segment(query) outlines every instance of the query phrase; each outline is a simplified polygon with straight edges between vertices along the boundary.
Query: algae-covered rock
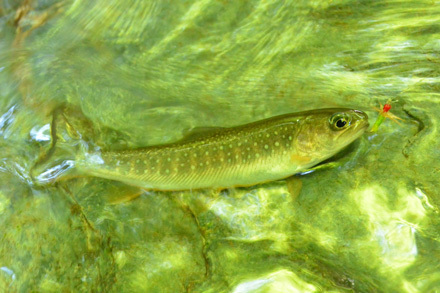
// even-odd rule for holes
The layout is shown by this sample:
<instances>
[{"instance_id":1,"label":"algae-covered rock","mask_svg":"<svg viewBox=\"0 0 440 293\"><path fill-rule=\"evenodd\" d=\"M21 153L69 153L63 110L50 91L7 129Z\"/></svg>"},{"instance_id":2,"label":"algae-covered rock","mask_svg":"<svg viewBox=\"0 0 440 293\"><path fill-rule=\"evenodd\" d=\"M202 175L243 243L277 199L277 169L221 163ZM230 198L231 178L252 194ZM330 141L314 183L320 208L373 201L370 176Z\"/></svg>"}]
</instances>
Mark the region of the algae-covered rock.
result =
<instances>
[{"instance_id":1,"label":"algae-covered rock","mask_svg":"<svg viewBox=\"0 0 440 293\"><path fill-rule=\"evenodd\" d=\"M70 0L62 1L25 0L0 2L0 240L0 292L299 292L341 291L372 292L430 292L439 287L439 183L440 169L439 114L438 5L431 1L219 1L215 0L175 1ZM180 138L186 129L202 126L233 126L284 113L327 107L346 107L367 111L372 124L378 115L372 108L389 101L394 115L404 119L398 124L386 120L376 133L368 133L326 165L288 181L283 180L245 188L175 192L141 191L118 182L90 177L78 177L39 187L32 178L34 165L52 151L54 139L51 127L53 109L64 109L70 123L60 135L57 144L63 146L63 151L55 151L52 156L61 161L80 147L119 149L166 143ZM77 145L71 134L88 142L86 146Z\"/></svg>"}]
</instances>

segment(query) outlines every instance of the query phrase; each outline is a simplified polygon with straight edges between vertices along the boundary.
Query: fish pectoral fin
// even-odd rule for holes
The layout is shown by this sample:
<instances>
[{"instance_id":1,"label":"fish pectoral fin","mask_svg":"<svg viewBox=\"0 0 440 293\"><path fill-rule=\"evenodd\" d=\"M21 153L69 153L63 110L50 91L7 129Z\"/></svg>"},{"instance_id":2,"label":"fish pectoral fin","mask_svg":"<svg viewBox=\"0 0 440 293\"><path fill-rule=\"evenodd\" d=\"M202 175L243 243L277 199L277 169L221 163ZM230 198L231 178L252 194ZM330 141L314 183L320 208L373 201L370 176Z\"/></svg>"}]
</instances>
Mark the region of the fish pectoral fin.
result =
<instances>
[{"instance_id":1,"label":"fish pectoral fin","mask_svg":"<svg viewBox=\"0 0 440 293\"><path fill-rule=\"evenodd\" d=\"M296 164L306 164L310 162L313 158L309 156L292 155L291 157L291 161Z\"/></svg>"},{"instance_id":2,"label":"fish pectoral fin","mask_svg":"<svg viewBox=\"0 0 440 293\"><path fill-rule=\"evenodd\" d=\"M179 142L186 141L190 141L200 137L209 133L215 132L226 128L220 127L195 127L193 128L187 129L182 132L183 136L183 138L179 140Z\"/></svg>"},{"instance_id":3,"label":"fish pectoral fin","mask_svg":"<svg viewBox=\"0 0 440 293\"><path fill-rule=\"evenodd\" d=\"M296 200L300 193L302 189L302 183L301 179L295 176L292 176L286 179L287 188L293 200Z\"/></svg>"}]
</instances>

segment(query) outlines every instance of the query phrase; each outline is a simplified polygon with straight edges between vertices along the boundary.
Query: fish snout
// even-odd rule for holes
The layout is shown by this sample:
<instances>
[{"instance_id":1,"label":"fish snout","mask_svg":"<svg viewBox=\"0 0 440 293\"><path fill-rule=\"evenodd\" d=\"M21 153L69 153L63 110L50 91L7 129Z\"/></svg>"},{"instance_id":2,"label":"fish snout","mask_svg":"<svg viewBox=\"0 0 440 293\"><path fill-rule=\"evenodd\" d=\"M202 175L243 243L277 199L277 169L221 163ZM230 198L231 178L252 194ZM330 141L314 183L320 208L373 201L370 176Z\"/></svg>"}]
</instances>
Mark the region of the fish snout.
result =
<instances>
[{"instance_id":1,"label":"fish snout","mask_svg":"<svg viewBox=\"0 0 440 293\"><path fill-rule=\"evenodd\" d=\"M366 129L369 127L368 116L365 112L358 110L352 110L352 122L354 122L354 125L356 129Z\"/></svg>"}]
</instances>

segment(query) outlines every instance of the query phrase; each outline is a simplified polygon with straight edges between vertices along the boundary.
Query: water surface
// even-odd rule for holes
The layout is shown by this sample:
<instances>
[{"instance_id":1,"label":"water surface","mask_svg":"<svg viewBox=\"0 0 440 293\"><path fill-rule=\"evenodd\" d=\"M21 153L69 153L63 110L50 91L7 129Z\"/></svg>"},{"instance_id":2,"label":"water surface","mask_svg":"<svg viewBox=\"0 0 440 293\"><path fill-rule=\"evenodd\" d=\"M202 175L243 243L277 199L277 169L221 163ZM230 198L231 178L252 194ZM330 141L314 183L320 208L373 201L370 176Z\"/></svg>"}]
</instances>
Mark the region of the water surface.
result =
<instances>
[{"instance_id":1,"label":"water surface","mask_svg":"<svg viewBox=\"0 0 440 293\"><path fill-rule=\"evenodd\" d=\"M0 287L2 291L200 292L291 292L338 291L428 292L440 287L439 258L440 153L438 126L440 109L438 92L440 7L436 1L224 1L210 0L188 1L3 1L0 5L0 223L2 233L0 245ZM101 148L131 148L172 141L180 138L185 129L200 126L233 126L285 113L325 107L346 107L365 110L373 123L378 114L372 109L390 100L395 114L405 120L399 125L387 120L376 135L366 134L338 159L336 166L301 176L302 190L295 198L290 194L285 181L226 191L159 192L145 191L137 200L111 205L112 198L132 193L133 189L117 182L89 177L78 178L43 188L33 186L29 172L35 162L50 146L51 110L62 104L73 110L79 133ZM73 142L66 136L64 147L74 149ZM67 151L56 153L60 160L69 155Z\"/></svg>"}]
</instances>

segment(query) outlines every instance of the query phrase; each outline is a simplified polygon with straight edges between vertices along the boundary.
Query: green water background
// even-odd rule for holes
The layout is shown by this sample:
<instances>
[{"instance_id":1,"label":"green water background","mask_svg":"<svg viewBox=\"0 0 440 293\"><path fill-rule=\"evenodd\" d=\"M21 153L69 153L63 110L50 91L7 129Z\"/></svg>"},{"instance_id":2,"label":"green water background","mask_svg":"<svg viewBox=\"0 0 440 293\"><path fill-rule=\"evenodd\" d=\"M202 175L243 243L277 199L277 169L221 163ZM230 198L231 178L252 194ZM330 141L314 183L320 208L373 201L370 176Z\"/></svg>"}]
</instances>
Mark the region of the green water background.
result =
<instances>
[{"instance_id":1,"label":"green water background","mask_svg":"<svg viewBox=\"0 0 440 293\"><path fill-rule=\"evenodd\" d=\"M30 1L30 8L21 18L17 17L27 1L4 1L0 2L0 288L4 292L97 292L313 292L317 291L396 292L434 292L440 288L439 204L439 102L440 4L435 1L225 1L209 0L187 1L82 0L72 1ZM375 135L365 134L339 162L339 166L301 176L302 190L298 197L291 197L285 181L218 193L210 190L195 192L145 192L136 200L112 206L107 197L131 191L117 182L88 177L45 188L36 188L30 183L29 169L50 144L48 125L52 108L63 103L79 111L90 124L77 131L87 133L93 127L95 143L103 147L135 147L177 140L185 129L198 126L232 126L284 113L326 107L349 107L367 111L372 124L378 115L372 108L391 100L394 114L404 119L400 126L387 120Z\"/></svg>"}]
</instances>

